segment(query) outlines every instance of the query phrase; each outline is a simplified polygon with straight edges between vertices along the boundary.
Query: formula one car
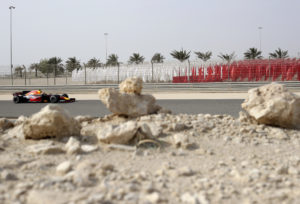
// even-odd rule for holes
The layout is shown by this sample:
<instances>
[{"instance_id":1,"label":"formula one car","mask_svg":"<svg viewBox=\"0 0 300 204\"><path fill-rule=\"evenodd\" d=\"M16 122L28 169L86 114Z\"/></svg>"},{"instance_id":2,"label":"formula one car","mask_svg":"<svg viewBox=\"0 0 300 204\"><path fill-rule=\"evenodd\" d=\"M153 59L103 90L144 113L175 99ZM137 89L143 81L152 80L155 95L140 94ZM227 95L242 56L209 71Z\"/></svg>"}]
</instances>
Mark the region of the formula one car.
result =
<instances>
[{"instance_id":1,"label":"formula one car","mask_svg":"<svg viewBox=\"0 0 300 204\"><path fill-rule=\"evenodd\" d=\"M40 90L33 90L31 91L27 91L17 92L13 93L13 102L16 103L38 102L43 103L52 102L50 103L69 102L75 102L75 98L68 98L70 97L66 94L56 95L58 94L47 94L43 92Z\"/></svg>"}]
</instances>

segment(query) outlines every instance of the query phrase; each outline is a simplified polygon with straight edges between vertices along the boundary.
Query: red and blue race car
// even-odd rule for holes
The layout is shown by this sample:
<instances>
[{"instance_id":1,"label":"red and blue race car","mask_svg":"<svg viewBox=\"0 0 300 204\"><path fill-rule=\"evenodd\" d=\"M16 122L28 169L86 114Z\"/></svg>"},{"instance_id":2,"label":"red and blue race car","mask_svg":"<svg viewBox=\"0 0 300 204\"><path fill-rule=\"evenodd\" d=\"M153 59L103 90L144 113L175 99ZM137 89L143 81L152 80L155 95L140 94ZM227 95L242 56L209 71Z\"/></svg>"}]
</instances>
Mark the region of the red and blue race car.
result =
<instances>
[{"instance_id":1,"label":"red and blue race car","mask_svg":"<svg viewBox=\"0 0 300 204\"><path fill-rule=\"evenodd\" d=\"M31 91L25 91L17 92L13 93L13 102L16 103L38 102L43 103L52 102L50 103L69 102L75 102L75 98L68 98L70 97L66 94L60 94L62 95L54 94L47 94L40 90L33 90Z\"/></svg>"}]
</instances>

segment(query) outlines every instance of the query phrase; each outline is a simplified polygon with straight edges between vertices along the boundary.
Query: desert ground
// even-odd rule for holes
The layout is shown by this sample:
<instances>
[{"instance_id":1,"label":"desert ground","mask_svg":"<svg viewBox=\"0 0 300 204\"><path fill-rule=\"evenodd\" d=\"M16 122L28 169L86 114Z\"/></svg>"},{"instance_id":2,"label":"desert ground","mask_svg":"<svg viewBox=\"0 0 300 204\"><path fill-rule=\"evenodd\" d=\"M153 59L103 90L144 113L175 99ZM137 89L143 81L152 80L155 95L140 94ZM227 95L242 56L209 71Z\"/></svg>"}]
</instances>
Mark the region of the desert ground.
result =
<instances>
[{"instance_id":1,"label":"desert ground","mask_svg":"<svg viewBox=\"0 0 300 204\"><path fill-rule=\"evenodd\" d=\"M0 119L0 203L44 203L76 203L80 204L105 203L257 203L300 203L300 131L296 128L284 128L272 125L261 124L249 119L245 113L240 113L240 117L236 118L226 115L196 114L198 115L179 114L175 115L165 110L154 113L131 117L115 114L105 116L101 118L93 118L86 116L71 117L60 108L52 105L28 118L20 116L17 120ZM248 93L226 94L192 94L181 97L247 98ZM169 98L180 97L177 93L163 94L152 94L157 98ZM96 93L91 99L100 99Z\"/></svg>"}]
</instances>

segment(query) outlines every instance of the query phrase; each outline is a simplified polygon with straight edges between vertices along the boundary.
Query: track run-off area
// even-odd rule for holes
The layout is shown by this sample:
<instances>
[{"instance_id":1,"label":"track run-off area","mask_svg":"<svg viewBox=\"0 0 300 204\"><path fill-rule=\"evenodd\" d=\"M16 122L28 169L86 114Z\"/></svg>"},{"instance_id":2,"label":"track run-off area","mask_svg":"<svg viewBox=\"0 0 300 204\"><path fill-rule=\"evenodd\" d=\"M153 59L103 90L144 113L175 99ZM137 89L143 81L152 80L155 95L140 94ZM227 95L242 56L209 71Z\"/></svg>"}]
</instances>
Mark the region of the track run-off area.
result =
<instances>
[{"instance_id":1,"label":"track run-off area","mask_svg":"<svg viewBox=\"0 0 300 204\"><path fill-rule=\"evenodd\" d=\"M190 114L208 113L211 114L229 114L236 117L241 109L240 103L241 104L243 100L237 99L232 100L228 99L223 100L219 99L187 100L180 99L178 100L157 100L157 103L163 107L168 109L172 111L172 113L177 114L181 113ZM95 117L100 117L111 113L109 111L105 106L100 100L79 100L73 103L60 103L58 104L68 111L72 116L83 115L89 115ZM16 104L11 101L2 100L0 103L0 117L12 118L16 118L20 116L20 115L29 116L39 111L43 107L50 103L24 103Z\"/></svg>"},{"instance_id":2,"label":"track run-off area","mask_svg":"<svg viewBox=\"0 0 300 204\"><path fill-rule=\"evenodd\" d=\"M228 114L238 118L239 111L241 111L241 104L247 96L247 91L252 88L258 87L269 83L271 82L221 82L219 83L187 83L183 84L165 83L145 83L144 86L143 93L154 95L157 99L157 103L163 107L170 110L175 114L197 114L201 113L206 114ZM20 115L29 116L38 111L49 103L37 103L15 104L12 101L12 93L16 91L40 89L48 93L68 93L70 97L74 97L78 100L74 103L61 103L60 106L69 111L72 116L83 115L89 115L95 117L100 117L110 113L108 109L102 103L98 98L97 91L102 88L118 88L118 84L92 84L92 85L38 86L0 86L0 117L15 118L19 117ZM291 92L300 92L300 82L292 81L286 82L277 82L285 85ZM77 98L78 94L82 97ZM86 93L87 98L84 97Z\"/></svg>"}]
</instances>

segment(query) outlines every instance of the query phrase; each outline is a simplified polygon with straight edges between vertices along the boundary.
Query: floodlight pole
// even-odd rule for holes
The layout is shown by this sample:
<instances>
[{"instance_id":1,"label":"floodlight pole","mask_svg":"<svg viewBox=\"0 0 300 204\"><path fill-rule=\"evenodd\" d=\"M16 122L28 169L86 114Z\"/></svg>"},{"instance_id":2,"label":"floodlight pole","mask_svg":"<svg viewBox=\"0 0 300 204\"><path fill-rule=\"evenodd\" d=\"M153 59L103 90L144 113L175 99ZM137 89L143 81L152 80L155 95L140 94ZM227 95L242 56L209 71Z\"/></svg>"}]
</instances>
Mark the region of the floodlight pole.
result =
<instances>
[{"instance_id":1,"label":"floodlight pole","mask_svg":"<svg viewBox=\"0 0 300 204\"><path fill-rule=\"evenodd\" d=\"M15 8L14 6L11 6L9 7L10 11L10 61L11 77L11 82L13 87L13 75L12 68L13 70L12 57L12 9L16 9Z\"/></svg>"},{"instance_id":2,"label":"floodlight pole","mask_svg":"<svg viewBox=\"0 0 300 204\"><path fill-rule=\"evenodd\" d=\"M259 31L259 35L260 47L260 52L261 50L261 37L262 39L261 33L262 35L261 31L263 27L258 27Z\"/></svg>"},{"instance_id":3,"label":"floodlight pole","mask_svg":"<svg viewBox=\"0 0 300 204\"><path fill-rule=\"evenodd\" d=\"M108 33L104 33L105 37L105 42L106 56L106 63L107 61L107 45L108 47L107 43L107 39Z\"/></svg>"}]
</instances>

